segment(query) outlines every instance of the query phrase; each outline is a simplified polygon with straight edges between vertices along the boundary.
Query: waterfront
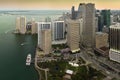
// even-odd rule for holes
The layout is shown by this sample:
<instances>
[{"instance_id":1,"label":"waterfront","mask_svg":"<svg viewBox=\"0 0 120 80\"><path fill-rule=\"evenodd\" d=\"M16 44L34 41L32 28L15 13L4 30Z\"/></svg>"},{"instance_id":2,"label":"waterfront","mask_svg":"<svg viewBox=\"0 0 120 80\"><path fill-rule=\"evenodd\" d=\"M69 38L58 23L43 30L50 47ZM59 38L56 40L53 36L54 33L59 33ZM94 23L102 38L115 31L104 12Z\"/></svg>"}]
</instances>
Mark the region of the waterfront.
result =
<instances>
[{"instance_id":1,"label":"waterfront","mask_svg":"<svg viewBox=\"0 0 120 80\"><path fill-rule=\"evenodd\" d=\"M37 44L37 35L16 35L12 33L12 30L16 29L15 28L15 22L16 16L20 16L21 14L17 15L19 14L10 15L12 14L4 14L0 16L0 64L1 62L0 67L0 80L37 80L38 78L38 74L34 67L34 64L33 64L29 67L28 68L25 64L27 54L31 53L32 54L32 58L34 58L35 51ZM43 14L37 15L34 14L28 15L26 11L26 14L23 14L27 17L28 21L32 16L36 17L34 18L39 21L41 19L49 16L48 14L42 15ZM54 16L53 13L55 14L57 12L49 13L51 14L50 16L58 17L59 17L61 13L62 15L62 10L60 14L56 14L56 16ZM25 45L20 45L23 43Z\"/></svg>"}]
</instances>

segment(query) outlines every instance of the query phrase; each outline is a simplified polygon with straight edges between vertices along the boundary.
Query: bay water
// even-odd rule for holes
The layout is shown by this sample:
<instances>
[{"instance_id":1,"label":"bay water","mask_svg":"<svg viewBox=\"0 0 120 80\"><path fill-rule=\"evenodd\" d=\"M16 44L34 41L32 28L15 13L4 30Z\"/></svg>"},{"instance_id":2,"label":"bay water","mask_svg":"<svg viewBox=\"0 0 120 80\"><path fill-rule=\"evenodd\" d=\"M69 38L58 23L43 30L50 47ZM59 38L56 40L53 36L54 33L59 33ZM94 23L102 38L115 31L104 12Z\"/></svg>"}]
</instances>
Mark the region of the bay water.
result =
<instances>
[{"instance_id":1,"label":"bay water","mask_svg":"<svg viewBox=\"0 0 120 80\"><path fill-rule=\"evenodd\" d=\"M18 11L20 10L15 11L9 10L11 11L6 11L2 10L1 12L0 10L0 80L38 80L38 74L34 67L34 64L33 64L30 66L29 67L25 65L26 61L26 56L30 53L32 56L33 59L35 55L35 50L37 46L37 35L20 35L14 34L12 33L15 28L15 20L17 16L22 16L22 15L26 16L28 22L33 16L37 22L38 21L45 18L45 17L56 18L60 17L64 11L55 11L50 10L46 11L42 10L34 11L36 10L22 11ZM25 45L20 45L23 43Z\"/></svg>"}]
</instances>

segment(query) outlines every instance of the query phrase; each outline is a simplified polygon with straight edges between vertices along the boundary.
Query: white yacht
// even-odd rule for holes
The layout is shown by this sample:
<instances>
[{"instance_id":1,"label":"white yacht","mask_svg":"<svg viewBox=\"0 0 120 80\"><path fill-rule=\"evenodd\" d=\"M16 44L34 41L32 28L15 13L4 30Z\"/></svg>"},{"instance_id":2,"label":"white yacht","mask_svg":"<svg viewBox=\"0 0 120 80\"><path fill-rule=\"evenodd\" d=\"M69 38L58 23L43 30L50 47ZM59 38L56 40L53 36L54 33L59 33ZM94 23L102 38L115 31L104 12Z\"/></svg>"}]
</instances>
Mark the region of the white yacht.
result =
<instances>
[{"instance_id":1,"label":"white yacht","mask_svg":"<svg viewBox=\"0 0 120 80\"><path fill-rule=\"evenodd\" d=\"M21 47L22 46L25 44L21 43Z\"/></svg>"},{"instance_id":2,"label":"white yacht","mask_svg":"<svg viewBox=\"0 0 120 80\"><path fill-rule=\"evenodd\" d=\"M26 65L28 65L28 67L31 63L31 54L28 54L26 60Z\"/></svg>"}]
</instances>

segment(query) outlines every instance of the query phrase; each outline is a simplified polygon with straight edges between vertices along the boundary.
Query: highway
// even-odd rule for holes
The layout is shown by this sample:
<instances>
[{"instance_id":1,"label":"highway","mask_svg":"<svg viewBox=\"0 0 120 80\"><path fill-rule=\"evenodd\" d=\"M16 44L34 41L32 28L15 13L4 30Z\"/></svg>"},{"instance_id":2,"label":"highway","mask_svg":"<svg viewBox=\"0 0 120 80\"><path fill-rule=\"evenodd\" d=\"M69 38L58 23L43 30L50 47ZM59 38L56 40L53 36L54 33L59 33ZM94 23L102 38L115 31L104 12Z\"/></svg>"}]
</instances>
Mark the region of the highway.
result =
<instances>
[{"instance_id":1,"label":"highway","mask_svg":"<svg viewBox=\"0 0 120 80\"><path fill-rule=\"evenodd\" d=\"M99 71L101 71L105 76L106 74L107 78L110 78L108 79L113 78L114 78L114 77L118 79L119 80L120 79L120 75L117 73L119 72L118 68L113 67L113 65L108 64L110 63L105 62L105 60L104 59L96 58L96 56L90 56L89 53L85 52L87 51L82 51L81 53L77 53L77 55L81 57L81 58L87 62L90 62L92 64L90 66L94 68ZM107 80L107 79L106 78L106 80Z\"/></svg>"}]
</instances>

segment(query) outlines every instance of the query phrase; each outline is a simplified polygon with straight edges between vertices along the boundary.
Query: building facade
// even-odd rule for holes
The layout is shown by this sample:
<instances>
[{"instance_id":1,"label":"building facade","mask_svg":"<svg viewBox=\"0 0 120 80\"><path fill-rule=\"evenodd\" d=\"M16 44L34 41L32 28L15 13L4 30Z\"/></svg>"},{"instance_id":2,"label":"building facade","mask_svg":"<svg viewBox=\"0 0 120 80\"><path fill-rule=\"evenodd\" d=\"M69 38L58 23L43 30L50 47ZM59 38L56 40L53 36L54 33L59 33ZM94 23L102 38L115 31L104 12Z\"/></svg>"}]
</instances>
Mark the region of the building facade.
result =
<instances>
[{"instance_id":1,"label":"building facade","mask_svg":"<svg viewBox=\"0 0 120 80\"><path fill-rule=\"evenodd\" d=\"M67 19L65 23L66 23L67 31L67 44L70 48L72 52L74 52L80 50L79 46L80 40L80 30L81 32L80 27L81 29L80 25L82 24L82 20L75 20Z\"/></svg>"},{"instance_id":2,"label":"building facade","mask_svg":"<svg viewBox=\"0 0 120 80\"><path fill-rule=\"evenodd\" d=\"M54 41L61 40L65 39L65 26L64 21L53 21L52 24L52 40Z\"/></svg>"},{"instance_id":3,"label":"building facade","mask_svg":"<svg viewBox=\"0 0 120 80\"><path fill-rule=\"evenodd\" d=\"M32 23L31 32L32 34L36 34L37 32L37 28L36 23L34 19L32 19L31 22Z\"/></svg>"},{"instance_id":4,"label":"building facade","mask_svg":"<svg viewBox=\"0 0 120 80\"><path fill-rule=\"evenodd\" d=\"M83 40L82 45L87 48L91 48L95 47L95 27L96 29L95 24L95 5L91 3L86 4L82 3L84 4L80 4L79 8L80 10L79 9L80 12L79 17L82 17L83 21L83 25L82 32L83 37L81 38L83 38L82 42Z\"/></svg>"},{"instance_id":5,"label":"building facade","mask_svg":"<svg viewBox=\"0 0 120 80\"><path fill-rule=\"evenodd\" d=\"M77 18L78 11L75 11L75 7L73 6L72 5L71 12L71 19L73 19L73 20Z\"/></svg>"},{"instance_id":6,"label":"building facade","mask_svg":"<svg viewBox=\"0 0 120 80\"><path fill-rule=\"evenodd\" d=\"M98 17L95 17L95 32L98 32Z\"/></svg>"},{"instance_id":7,"label":"building facade","mask_svg":"<svg viewBox=\"0 0 120 80\"><path fill-rule=\"evenodd\" d=\"M101 12L101 16L103 16L103 23L106 27L110 27L111 21L111 16L110 18L111 13L110 10L102 10Z\"/></svg>"},{"instance_id":8,"label":"building facade","mask_svg":"<svg viewBox=\"0 0 120 80\"><path fill-rule=\"evenodd\" d=\"M103 20L103 16L102 15L98 15L98 31L101 32L102 32L104 25Z\"/></svg>"},{"instance_id":9,"label":"building facade","mask_svg":"<svg viewBox=\"0 0 120 80\"><path fill-rule=\"evenodd\" d=\"M16 32L19 33L20 31L20 17L17 17L16 20Z\"/></svg>"},{"instance_id":10,"label":"building facade","mask_svg":"<svg viewBox=\"0 0 120 80\"><path fill-rule=\"evenodd\" d=\"M97 32L96 33L96 48L98 48L98 49L102 47L106 47L108 44L108 34L107 33Z\"/></svg>"},{"instance_id":11,"label":"building facade","mask_svg":"<svg viewBox=\"0 0 120 80\"><path fill-rule=\"evenodd\" d=\"M45 54L49 54L51 52L52 40L51 33L51 29L45 29L41 31L41 36L42 34L41 39L41 43L42 43L40 48L42 49Z\"/></svg>"},{"instance_id":12,"label":"building facade","mask_svg":"<svg viewBox=\"0 0 120 80\"><path fill-rule=\"evenodd\" d=\"M42 30L51 29L51 22L37 22L38 32L38 47L41 48L42 41L41 43L42 37L42 33L41 35L42 31L41 33Z\"/></svg>"},{"instance_id":13,"label":"building facade","mask_svg":"<svg viewBox=\"0 0 120 80\"><path fill-rule=\"evenodd\" d=\"M109 57L110 59L119 63L120 63L120 24L118 24L110 26L110 34L109 32L110 38L110 46Z\"/></svg>"},{"instance_id":14,"label":"building facade","mask_svg":"<svg viewBox=\"0 0 120 80\"><path fill-rule=\"evenodd\" d=\"M25 34L26 32L26 17L25 16L21 16L20 19L20 32L21 34Z\"/></svg>"}]
</instances>

